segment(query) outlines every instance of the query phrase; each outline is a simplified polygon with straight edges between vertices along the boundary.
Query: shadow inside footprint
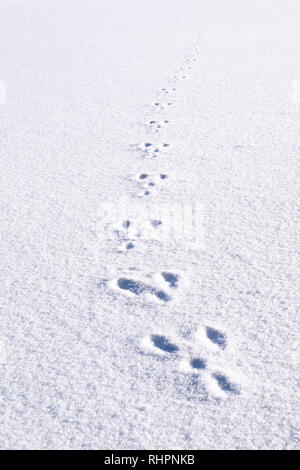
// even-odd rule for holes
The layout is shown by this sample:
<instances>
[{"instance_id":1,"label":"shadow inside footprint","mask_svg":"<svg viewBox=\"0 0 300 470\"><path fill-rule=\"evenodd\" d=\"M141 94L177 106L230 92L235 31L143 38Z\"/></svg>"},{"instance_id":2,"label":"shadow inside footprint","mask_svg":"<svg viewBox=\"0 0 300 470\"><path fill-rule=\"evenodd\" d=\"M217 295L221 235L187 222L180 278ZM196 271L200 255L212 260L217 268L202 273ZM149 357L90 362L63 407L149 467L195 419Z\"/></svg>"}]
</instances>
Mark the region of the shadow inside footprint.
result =
<instances>
[{"instance_id":1,"label":"shadow inside footprint","mask_svg":"<svg viewBox=\"0 0 300 470\"><path fill-rule=\"evenodd\" d=\"M179 349L176 345L168 341L168 340L165 336L157 335L152 335L151 338L152 341L155 346L160 349L166 352L173 353L178 351Z\"/></svg>"},{"instance_id":2,"label":"shadow inside footprint","mask_svg":"<svg viewBox=\"0 0 300 470\"><path fill-rule=\"evenodd\" d=\"M226 339L224 334L213 328L209 327L207 327L206 330L207 337L214 343L218 345L221 349L225 349L226 345Z\"/></svg>"},{"instance_id":3,"label":"shadow inside footprint","mask_svg":"<svg viewBox=\"0 0 300 470\"><path fill-rule=\"evenodd\" d=\"M151 225L155 228L162 224L163 223L159 220L152 220L151 223Z\"/></svg>"},{"instance_id":4,"label":"shadow inside footprint","mask_svg":"<svg viewBox=\"0 0 300 470\"><path fill-rule=\"evenodd\" d=\"M173 273L163 272L162 275L165 281L169 283L170 287L174 288L176 289L178 285L178 275L172 274Z\"/></svg>"},{"instance_id":5,"label":"shadow inside footprint","mask_svg":"<svg viewBox=\"0 0 300 470\"><path fill-rule=\"evenodd\" d=\"M160 290L152 289L151 292L155 294L158 299L163 301L166 302L170 301L171 299L164 291Z\"/></svg>"},{"instance_id":6,"label":"shadow inside footprint","mask_svg":"<svg viewBox=\"0 0 300 470\"><path fill-rule=\"evenodd\" d=\"M217 381L219 386L223 391L228 392L235 394L239 394L239 391L235 385L231 383L225 375L220 374L216 373L217 374L213 374L213 376L216 380Z\"/></svg>"},{"instance_id":7,"label":"shadow inside footprint","mask_svg":"<svg viewBox=\"0 0 300 470\"><path fill-rule=\"evenodd\" d=\"M120 278L118 281L118 287L121 289L129 291L137 295L139 295L147 289L147 286L139 282L124 278Z\"/></svg>"},{"instance_id":8,"label":"shadow inside footprint","mask_svg":"<svg viewBox=\"0 0 300 470\"><path fill-rule=\"evenodd\" d=\"M134 248L134 244L130 242L126 245L126 249L129 250L133 249Z\"/></svg>"},{"instance_id":9,"label":"shadow inside footprint","mask_svg":"<svg viewBox=\"0 0 300 470\"><path fill-rule=\"evenodd\" d=\"M191 367L195 369L202 370L206 368L206 363L203 359L197 358L190 360Z\"/></svg>"},{"instance_id":10,"label":"shadow inside footprint","mask_svg":"<svg viewBox=\"0 0 300 470\"><path fill-rule=\"evenodd\" d=\"M130 227L131 223L129 220L126 220L122 222L122 226L126 229Z\"/></svg>"},{"instance_id":11,"label":"shadow inside footprint","mask_svg":"<svg viewBox=\"0 0 300 470\"><path fill-rule=\"evenodd\" d=\"M158 299L164 302L167 302L171 300L171 297L164 292L163 290L159 290L143 283L141 282L135 281L131 279L124 278L120 278L117 283L117 284L120 289L129 291L134 294L139 296L143 293L149 293L156 296Z\"/></svg>"}]
</instances>

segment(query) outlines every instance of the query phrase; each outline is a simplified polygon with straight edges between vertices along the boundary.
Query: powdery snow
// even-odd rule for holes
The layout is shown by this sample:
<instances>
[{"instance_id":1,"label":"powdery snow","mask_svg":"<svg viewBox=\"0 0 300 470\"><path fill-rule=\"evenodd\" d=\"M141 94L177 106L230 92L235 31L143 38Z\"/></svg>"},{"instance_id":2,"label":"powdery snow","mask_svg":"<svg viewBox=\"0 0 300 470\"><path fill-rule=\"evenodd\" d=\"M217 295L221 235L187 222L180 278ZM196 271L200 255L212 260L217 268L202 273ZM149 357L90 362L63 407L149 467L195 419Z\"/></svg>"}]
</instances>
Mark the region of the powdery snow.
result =
<instances>
[{"instance_id":1,"label":"powdery snow","mask_svg":"<svg viewBox=\"0 0 300 470\"><path fill-rule=\"evenodd\" d=\"M299 59L300 3L296 0L160 0L144 1L52 0L47 2L2 0L0 23L0 119L1 235L0 408L1 412L0 447L8 449L299 449L299 236L300 76Z\"/></svg>"}]
</instances>

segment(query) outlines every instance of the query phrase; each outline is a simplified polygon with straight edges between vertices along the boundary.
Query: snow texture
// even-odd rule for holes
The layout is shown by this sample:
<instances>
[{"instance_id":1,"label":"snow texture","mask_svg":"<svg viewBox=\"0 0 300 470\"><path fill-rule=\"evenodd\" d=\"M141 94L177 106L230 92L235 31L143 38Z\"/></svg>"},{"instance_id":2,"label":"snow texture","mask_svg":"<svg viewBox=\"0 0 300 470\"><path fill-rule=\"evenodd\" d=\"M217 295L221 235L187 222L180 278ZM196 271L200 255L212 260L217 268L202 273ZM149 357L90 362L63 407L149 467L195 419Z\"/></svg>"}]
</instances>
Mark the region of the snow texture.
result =
<instances>
[{"instance_id":1,"label":"snow texture","mask_svg":"<svg viewBox=\"0 0 300 470\"><path fill-rule=\"evenodd\" d=\"M0 338L0 447L9 449L299 449L299 246L300 70L299 66L300 8L299 0L115 0L109 1L89 0L1 0L0 35L0 178L1 205ZM184 233L178 221L191 207L203 211L203 224L196 218L197 227L186 223ZM205 242L198 243L203 229Z\"/></svg>"}]
</instances>

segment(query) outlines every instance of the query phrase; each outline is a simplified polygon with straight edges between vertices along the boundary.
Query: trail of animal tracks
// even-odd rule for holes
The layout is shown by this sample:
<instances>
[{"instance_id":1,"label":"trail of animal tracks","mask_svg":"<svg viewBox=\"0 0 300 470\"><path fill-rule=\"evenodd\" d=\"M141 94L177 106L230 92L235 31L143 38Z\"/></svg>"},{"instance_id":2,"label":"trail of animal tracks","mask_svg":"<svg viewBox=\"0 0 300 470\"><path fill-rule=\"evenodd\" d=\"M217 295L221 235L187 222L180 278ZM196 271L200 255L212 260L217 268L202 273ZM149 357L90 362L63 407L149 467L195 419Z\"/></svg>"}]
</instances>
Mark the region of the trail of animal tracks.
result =
<instances>
[{"instance_id":1,"label":"trail of animal tracks","mask_svg":"<svg viewBox=\"0 0 300 470\"><path fill-rule=\"evenodd\" d=\"M1 179L0 364L0 447L13 449L299 449L299 396L296 385L299 366L299 329L297 291L299 287L299 241L296 234L299 220L299 83L300 75L298 55L300 6L298 1L154 0L150 2L78 0L42 2L1 1L0 41L4 46L0 58Z\"/></svg>"}]
</instances>

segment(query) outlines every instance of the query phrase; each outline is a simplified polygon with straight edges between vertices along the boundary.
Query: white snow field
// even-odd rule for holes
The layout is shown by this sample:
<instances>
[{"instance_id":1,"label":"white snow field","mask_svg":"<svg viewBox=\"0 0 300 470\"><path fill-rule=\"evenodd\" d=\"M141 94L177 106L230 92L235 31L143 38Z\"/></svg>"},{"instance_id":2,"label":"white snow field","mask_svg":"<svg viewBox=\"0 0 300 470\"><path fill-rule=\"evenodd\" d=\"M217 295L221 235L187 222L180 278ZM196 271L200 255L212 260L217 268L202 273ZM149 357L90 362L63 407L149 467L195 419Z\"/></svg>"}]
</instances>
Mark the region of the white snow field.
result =
<instances>
[{"instance_id":1,"label":"white snow field","mask_svg":"<svg viewBox=\"0 0 300 470\"><path fill-rule=\"evenodd\" d=\"M300 1L294 0L0 0L0 174L1 178L0 365L0 448L11 449L299 449L299 245L300 71ZM187 217L193 209L193 223L179 223L176 218ZM163 229L171 222L176 228L171 232ZM146 203L152 207L143 212Z\"/></svg>"}]
</instances>

